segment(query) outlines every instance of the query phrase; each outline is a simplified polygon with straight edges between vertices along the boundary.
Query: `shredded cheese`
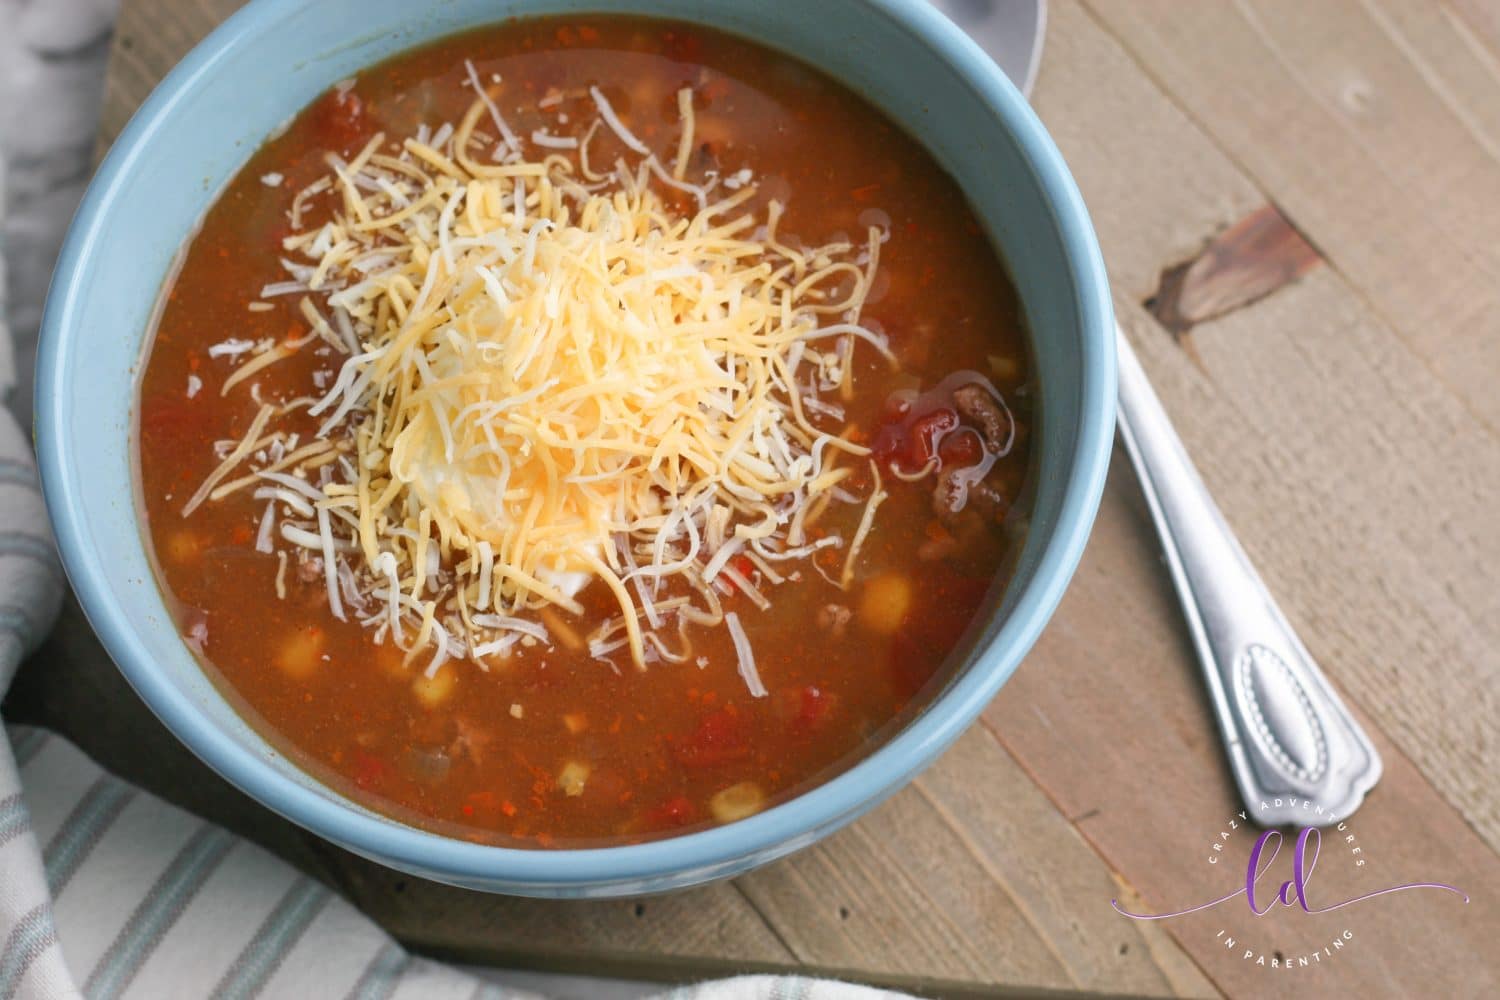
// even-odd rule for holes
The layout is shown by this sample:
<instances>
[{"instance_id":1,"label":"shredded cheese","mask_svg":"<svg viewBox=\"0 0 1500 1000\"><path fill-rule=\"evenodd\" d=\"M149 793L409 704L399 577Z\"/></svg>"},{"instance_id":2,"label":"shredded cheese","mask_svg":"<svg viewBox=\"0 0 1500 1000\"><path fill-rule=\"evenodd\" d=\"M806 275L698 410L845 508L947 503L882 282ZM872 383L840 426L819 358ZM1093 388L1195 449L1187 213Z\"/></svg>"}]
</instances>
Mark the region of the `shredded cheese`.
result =
<instances>
[{"instance_id":1,"label":"shredded cheese","mask_svg":"<svg viewBox=\"0 0 1500 1000\"><path fill-rule=\"evenodd\" d=\"M768 693L758 672L751 645L737 614L732 611L724 615L725 624L729 632L736 651L739 671L752 697L767 697Z\"/></svg>"},{"instance_id":2,"label":"shredded cheese","mask_svg":"<svg viewBox=\"0 0 1500 1000\"><path fill-rule=\"evenodd\" d=\"M292 221L319 220L286 240L288 280L255 290L260 297L298 293L311 331L303 340L265 345L221 384L224 393L318 337L343 358L330 386L305 409L323 422L312 444L281 443L277 460L219 486L261 446L274 408L264 405L247 433L187 504L183 512L254 482L266 504L256 548L285 543L299 560L320 562L331 612L377 629L411 656L430 647L429 677L450 657L505 656L518 643L562 641L597 653L626 647L638 669L652 660L689 661L691 645L676 653L658 633L692 624L727 624L750 693L765 696L740 618L721 610L715 588L738 590L760 609L771 603L758 584L787 580L767 562L806 558L844 539L829 534L808 545L801 532L852 470L833 467L838 457L870 455L838 421L843 408L817 394L848 384L857 344L896 362L881 331L860 323L860 310L874 279L879 241L797 249L777 231L778 203L759 217L746 207L757 193L747 169L734 174L736 191L716 199L717 176L688 179L694 124L690 89L677 95L682 129L670 173L595 87L589 90L599 116L577 138L532 133L540 157L531 161L472 65L465 66L477 98L458 126L404 139L400 158L380 154L381 136L348 163L329 155L330 175L296 193ZM592 580L606 586L621 614L586 642L558 613L582 613L576 594ZM638 161L597 174L587 166L590 141L601 122ZM884 494L877 475L841 575L845 586ZM477 139L475 127L487 116L500 139ZM677 192L692 193L697 209L683 215ZM277 588L283 594L287 550L280 550ZM224 355L252 350L228 341Z\"/></svg>"},{"instance_id":3,"label":"shredded cheese","mask_svg":"<svg viewBox=\"0 0 1500 1000\"><path fill-rule=\"evenodd\" d=\"M876 511L888 496L883 488L878 466L872 461L870 465L875 481L875 487L868 499L845 560L839 582L841 588L847 590L853 580L855 563L860 550L873 525Z\"/></svg>"},{"instance_id":4,"label":"shredded cheese","mask_svg":"<svg viewBox=\"0 0 1500 1000\"><path fill-rule=\"evenodd\" d=\"M678 90L677 100L682 128L672 173L673 178L679 182L683 180L689 157L691 152L695 129L695 122L692 89L685 87Z\"/></svg>"}]
</instances>

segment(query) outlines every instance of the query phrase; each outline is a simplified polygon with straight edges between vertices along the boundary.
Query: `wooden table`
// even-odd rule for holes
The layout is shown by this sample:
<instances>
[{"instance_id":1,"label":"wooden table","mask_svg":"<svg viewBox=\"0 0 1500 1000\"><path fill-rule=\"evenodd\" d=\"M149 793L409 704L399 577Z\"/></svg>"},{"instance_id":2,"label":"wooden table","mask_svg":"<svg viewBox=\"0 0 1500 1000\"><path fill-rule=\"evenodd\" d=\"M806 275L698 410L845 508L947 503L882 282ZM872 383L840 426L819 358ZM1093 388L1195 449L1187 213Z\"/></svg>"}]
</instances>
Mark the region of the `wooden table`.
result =
<instances>
[{"instance_id":1,"label":"wooden table","mask_svg":"<svg viewBox=\"0 0 1500 1000\"><path fill-rule=\"evenodd\" d=\"M1495 995L1500 983L1494 940L1500 929L1500 517L1500 14L1474 0L1240 3L1054 2L1035 104L1077 174L1110 265L1119 315L1212 489L1306 642L1371 731L1386 762L1385 778L1350 825L1353 843L1325 841L1316 889L1325 901L1409 880L1455 883L1472 901L1434 890L1402 892L1320 916L1284 912L1256 920L1241 908L1152 923L1124 919L1109 904L1163 911L1206 900L1233 886L1250 834L1231 835L1232 865L1210 866L1211 847L1237 807L1204 693L1143 503L1125 463L1115 462L1092 541L1067 598L1036 649L977 724L930 772L873 814L813 849L735 881L641 902L551 903L486 896L416 881L351 857L281 822L213 777L161 730L106 662L75 608L18 685L6 713L52 722L113 769L250 835L333 883L410 946L432 954L529 966L682 979L749 968L828 971L941 995L1055 991L1197 995L1257 993L1288 982L1337 995ZM151 86L237 0L125 0L108 79L102 141L113 137ZM1309 966L1270 971L1215 935L1227 927L1269 960L1307 954L1349 930L1348 946Z\"/></svg>"}]
</instances>

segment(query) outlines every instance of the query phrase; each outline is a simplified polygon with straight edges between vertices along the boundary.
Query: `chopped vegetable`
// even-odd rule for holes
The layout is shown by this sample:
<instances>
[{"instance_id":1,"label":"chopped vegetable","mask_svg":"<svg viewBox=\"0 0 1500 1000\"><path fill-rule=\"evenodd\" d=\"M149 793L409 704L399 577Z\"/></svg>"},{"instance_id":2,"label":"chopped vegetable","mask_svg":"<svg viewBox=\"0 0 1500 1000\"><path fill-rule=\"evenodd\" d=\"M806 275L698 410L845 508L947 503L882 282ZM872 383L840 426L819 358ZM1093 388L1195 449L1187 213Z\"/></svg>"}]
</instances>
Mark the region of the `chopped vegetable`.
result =
<instances>
[{"instance_id":1,"label":"chopped vegetable","mask_svg":"<svg viewBox=\"0 0 1500 1000\"><path fill-rule=\"evenodd\" d=\"M194 532L187 530L179 530L171 533L168 539L166 549L168 557L176 563L190 563L196 561L202 550L202 541Z\"/></svg>"},{"instance_id":2,"label":"chopped vegetable","mask_svg":"<svg viewBox=\"0 0 1500 1000\"><path fill-rule=\"evenodd\" d=\"M297 679L306 679L316 671L323 655L327 636L323 629L316 626L306 626L291 632L282 642L274 659L275 665L286 674Z\"/></svg>"},{"instance_id":3,"label":"chopped vegetable","mask_svg":"<svg viewBox=\"0 0 1500 1000\"><path fill-rule=\"evenodd\" d=\"M864 584L858 619L862 626L881 635L890 635L900 629L910 613L912 602L912 590L909 578L900 572L887 571L872 578Z\"/></svg>"},{"instance_id":4,"label":"chopped vegetable","mask_svg":"<svg viewBox=\"0 0 1500 1000\"><path fill-rule=\"evenodd\" d=\"M588 764L577 761L569 761L558 774L557 785L568 797L575 797L582 794L591 769Z\"/></svg>"},{"instance_id":5,"label":"chopped vegetable","mask_svg":"<svg viewBox=\"0 0 1500 1000\"><path fill-rule=\"evenodd\" d=\"M430 676L425 672L418 675L412 682L412 688L418 699L424 706L430 709L441 705L451 696L457 680L457 668L452 664L445 664Z\"/></svg>"},{"instance_id":6,"label":"chopped vegetable","mask_svg":"<svg viewBox=\"0 0 1500 1000\"><path fill-rule=\"evenodd\" d=\"M760 786L753 782L742 782L724 789L714 795L710 800L710 812L719 823L729 823L746 818L760 811L765 804L765 796Z\"/></svg>"}]
</instances>

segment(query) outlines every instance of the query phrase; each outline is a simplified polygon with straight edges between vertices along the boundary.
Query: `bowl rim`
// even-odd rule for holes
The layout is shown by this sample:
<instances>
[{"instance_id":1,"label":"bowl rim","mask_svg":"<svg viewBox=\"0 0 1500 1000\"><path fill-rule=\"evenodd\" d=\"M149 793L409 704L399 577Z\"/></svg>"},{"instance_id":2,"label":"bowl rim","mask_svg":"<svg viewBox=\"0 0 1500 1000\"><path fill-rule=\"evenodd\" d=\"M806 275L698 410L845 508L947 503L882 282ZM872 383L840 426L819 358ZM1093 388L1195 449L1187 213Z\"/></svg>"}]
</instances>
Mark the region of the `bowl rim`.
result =
<instances>
[{"instance_id":1,"label":"bowl rim","mask_svg":"<svg viewBox=\"0 0 1500 1000\"><path fill-rule=\"evenodd\" d=\"M90 184L64 242L45 311L38 351L35 432L42 483L64 565L84 612L129 683L170 731L213 770L260 803L325 838L388 865L471 886L482 885L514 892L585 891L591 887L687 884L795 849L874 806L906 784L970 725L1029 651L1055 609L1079 561L1102 493L1114 430L1116 379L1112 304L1104 264L1081 196L1058 150L1021 93L975 42L924 0L861 0L874 14L888 18L952 67L1012 135L1040 189L1062 242L1086 346L1075 450L1063 475L1063 499L1034 572L993 642L921 713L882 745L838 775L758 815L736 823L633 845L539 850L478 844L423 830L352 807L341 793L320 792L284 776L259 754L223 733L159 670L136 633L147 626L131 622L111 591L78 499L83 487L68 471L73 462L66 426L69 353L78 350L74 315L88 289L80 282L113 203L124 195L122 178L181 97L227 53L284 18L308 0L257 0L228 18L166 75L124 128Z\"/></svg>"}]
</instances>

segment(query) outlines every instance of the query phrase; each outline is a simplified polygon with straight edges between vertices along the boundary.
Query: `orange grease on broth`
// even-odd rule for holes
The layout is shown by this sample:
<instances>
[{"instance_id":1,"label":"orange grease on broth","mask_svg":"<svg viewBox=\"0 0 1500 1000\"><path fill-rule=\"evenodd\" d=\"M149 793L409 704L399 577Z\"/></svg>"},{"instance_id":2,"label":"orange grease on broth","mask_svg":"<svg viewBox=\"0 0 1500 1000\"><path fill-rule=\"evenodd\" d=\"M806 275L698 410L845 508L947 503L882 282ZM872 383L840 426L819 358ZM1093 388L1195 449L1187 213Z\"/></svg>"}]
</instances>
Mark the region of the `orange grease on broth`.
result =
<instances>
[{"instance_id":1,"label":"orange grease on broth","mask_svg":"<svg viewBox=\"0 0 1500 1000\"><path fill-rule=\"evenodd\" d=\"M379 129L393 140L462 116L473 99L463 61L472 58L485 85L502 76L499 102L516 134L576 135L593 118L586 103L537 110L548 89L600 86L629 126L670 165L679 132L676 91L694 87L698 157L714 157L725 175L748 165L763 188L752 209L774 194L788 203L780 231L817 244L841 232L862 239L859 213L877 206L893 221L879 264L889 291L864 313L886 329L907 373L901 384L872 352L861 351L847 416L868 434L879 424L888 394L917 375L925 389L959 367L988 372L992 356L1014 363L1015 375L994 379L1021 423L1019 444L997 467L1012 499L1022 493L1027 469L1024 333L1013 287L955 185L916 143L840 84L752 43L698 27L630 19L520 21L454 36L366 70L346 97L330 91L257 152L208 213L170 290L141 384L139 458L147 528L183 631L204 621L210 671L264 734L315 775L358 801L417 825L477 841L541 847L641 840L711 823L708 801L723 788L753 780L775 803L853 763L893 721L912 712L941 685L940 668L1018 539L996 529L950 558L923 561L916 552L932 535L931 486L892 480L848 594L802 565L802 580L771 589L773 608L761 614L741 595L724 599L744 620L769 697L749 696L726 629L693 628L694 662L635 671L622 650L612 667L561 647L525 647L487 674L470 663L450 663L455 688L442 704L427 708L411 691L428 654L403 671L399 650L376 646L360 625L331 618L322 579L303 583L289 567L286 600L275 597L276 558L252 548L263 505L246 490L181 517L182 504L217 463L212 442L241 437L257 410L246 384L219 396L237 361L209 358L206 348L228 338L289 338L306 332L294 295L272 299L271 312L247 311L262 286L286 278L278 262L293 194L327 172L325 150L351 155ZM887 570L907 575L915 598L904 624L891 636L863 628L859 615L860 582ZM335 370L342 360L305 349L254 378L265 400L315 394L313 371ZM278 647L297 632L319 653L314 670L295 678L273 664ZM579 595L589 614L574 625L584 634L619 608L597 582ZM836 505L818 526L851 537L863 505ZM572 759L591 767L582 795L564 795L557 774ZM832 603L855 611L842 638L818 624L818 611ZM609 164L624 148L603 128L592 146L596 163ZM309 440L317 422L303 414L283 426ZM824 550L822 564L836 579L844 551ZM186 398L189 374L202 379L201 392ZM869 492L867 465L855 481L862 496ZM261 182L271 172L285 176L278 188Z\"/></svg>"}]
</instances>

